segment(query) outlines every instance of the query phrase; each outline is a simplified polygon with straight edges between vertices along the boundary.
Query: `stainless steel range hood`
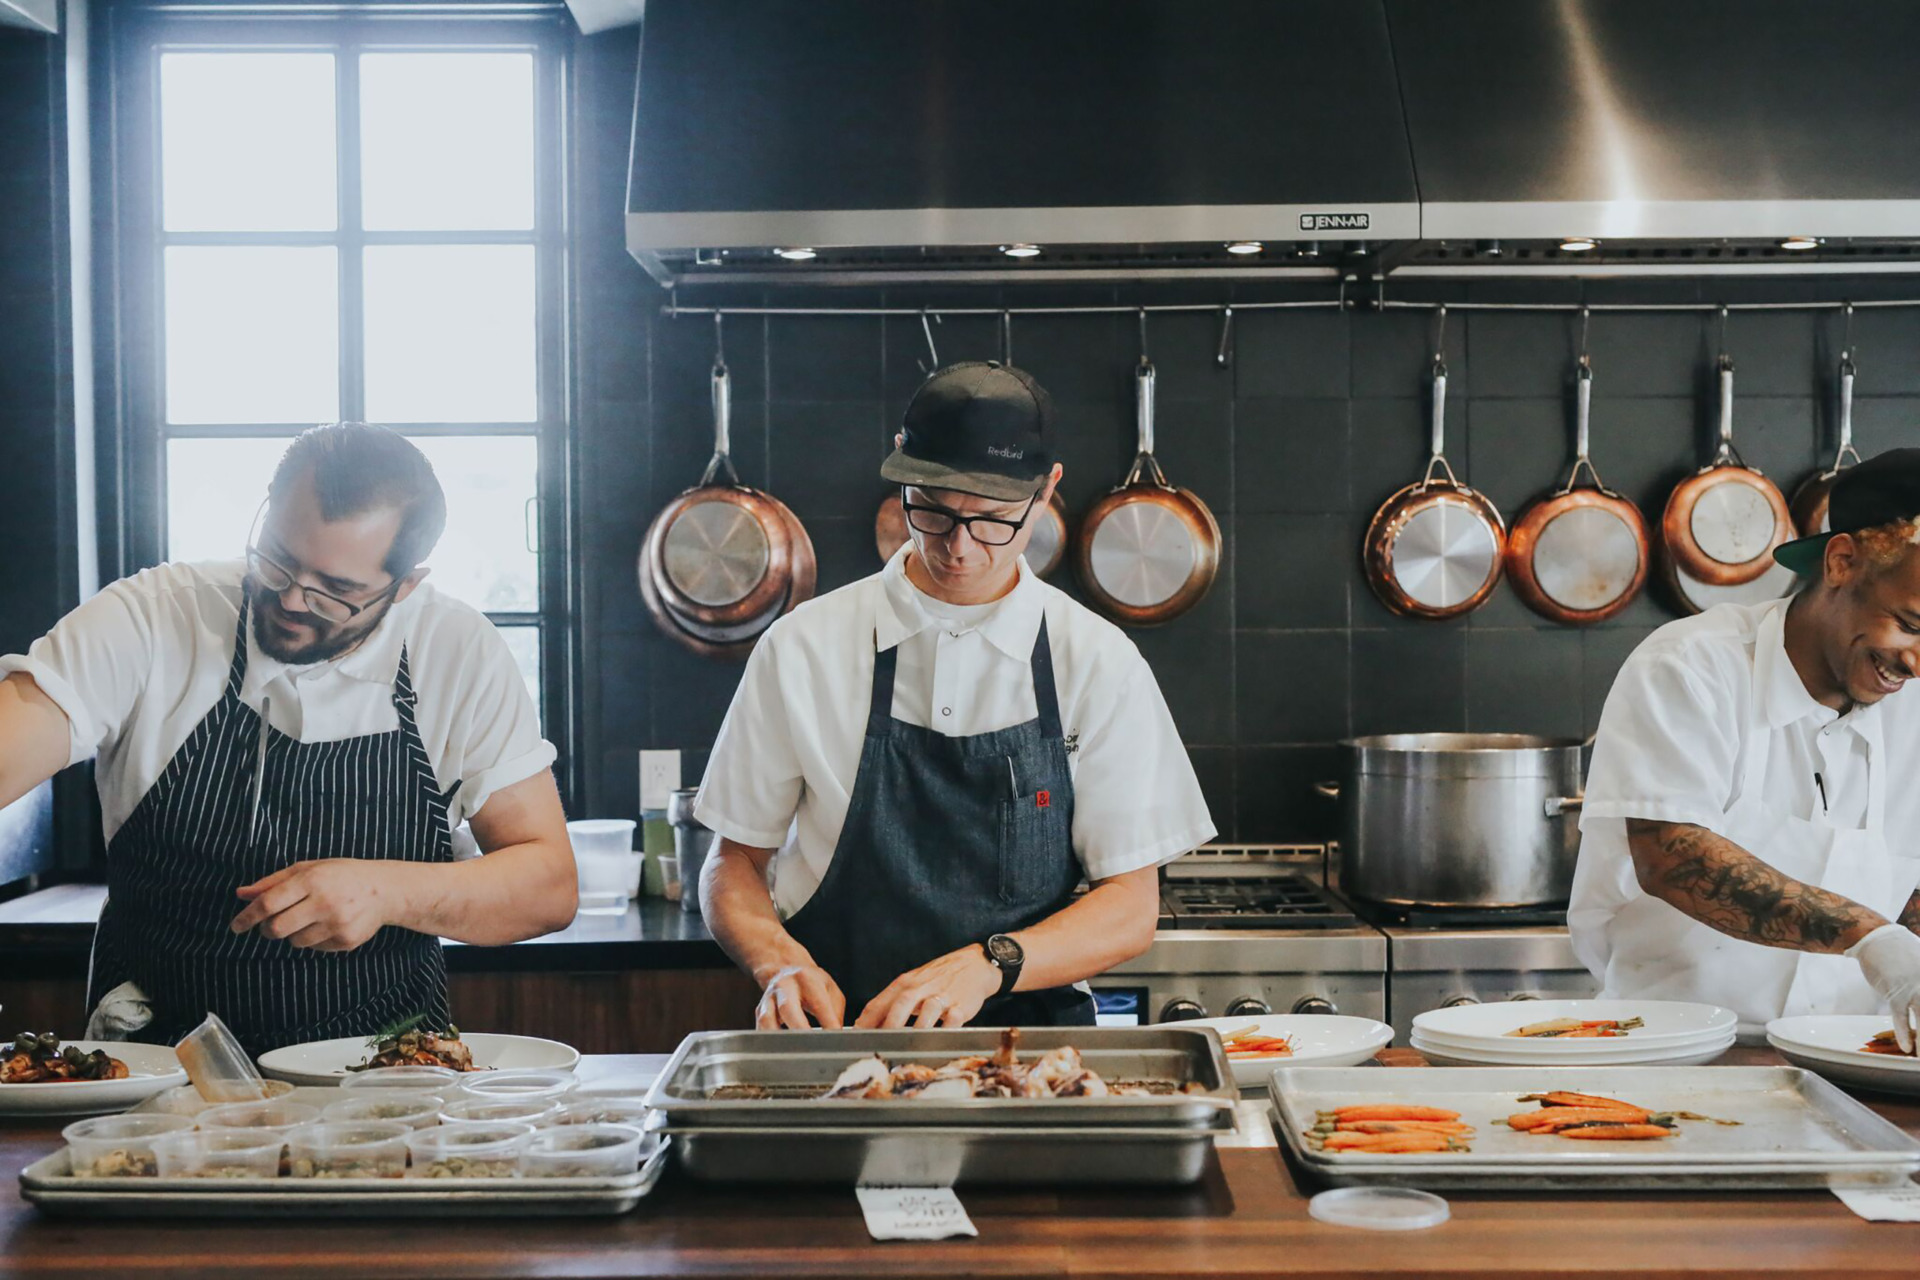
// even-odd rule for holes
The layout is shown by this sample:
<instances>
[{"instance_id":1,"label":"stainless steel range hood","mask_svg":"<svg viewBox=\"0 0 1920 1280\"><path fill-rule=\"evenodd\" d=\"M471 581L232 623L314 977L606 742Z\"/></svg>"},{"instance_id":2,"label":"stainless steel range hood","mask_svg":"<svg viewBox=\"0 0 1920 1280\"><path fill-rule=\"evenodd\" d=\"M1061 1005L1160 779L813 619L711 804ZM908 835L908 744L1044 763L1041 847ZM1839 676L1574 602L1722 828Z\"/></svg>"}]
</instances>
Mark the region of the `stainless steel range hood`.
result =
<instances>
[{"instance_id":1,"label":"stainless steel range hood","mask_svg":"<svg viewBox=\"0 0 1920 1280\"><path fill-rule=\"evenodd\" d=\"M1858 0L1825 21L1790 0L1220 0L1197 6L1137 0L650 0L643 31L627 209L627 246L662 281L816 276L998 278L1060 274L1258 273L1340 258L1344 271L1447 270L1522 263L1569 270L1658 259L1663 270L1708 269L1728 254L1764 264L1920 264L1920 5L1910 0ZM1561 252L1571 236L1600 240L1598 252ZM1787 236L1816 242L1807 254L1780 248ZM1260 250L1236 257L1229 242L1257 242ZM1026 245L1040 252L1019 262L1003 253ZM1362 242L1379 256L1340 256Z\"/></svg>"}]
</instances>

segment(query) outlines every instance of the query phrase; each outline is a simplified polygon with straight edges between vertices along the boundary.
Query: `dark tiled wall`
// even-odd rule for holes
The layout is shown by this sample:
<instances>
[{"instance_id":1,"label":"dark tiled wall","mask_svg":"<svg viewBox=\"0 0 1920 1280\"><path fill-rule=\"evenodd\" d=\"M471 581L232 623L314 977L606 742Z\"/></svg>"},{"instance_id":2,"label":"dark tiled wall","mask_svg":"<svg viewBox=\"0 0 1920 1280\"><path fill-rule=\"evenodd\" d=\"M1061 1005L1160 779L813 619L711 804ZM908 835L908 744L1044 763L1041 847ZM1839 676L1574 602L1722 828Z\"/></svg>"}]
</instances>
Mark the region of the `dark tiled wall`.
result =
<instances>
[{"instance_id":1,"label":"dark tiled wall","mask_svg":"<svg viewBox=\"0 0 1920 1280\"><path fill-rule=\"evenodd\" d=\"M1309 785L1336 772L1339 738L1374 732L1458 729L1589 734L1612 677L1633 646L1677 612L1651 593L1606 626L1571 630L1538 619L1503 585L1488 606L1452 624L1400 620L1375 601L1357 566L1361 533L1379 502L1418 474L1426 458L1426 379L1433 323L1427 313L1239 313L1231 369L1216 367L1217 314L1154 316L1148 334L1159 377L1160 455L1171 477L1210 503L1227 538L1223 571L1209 599L1170 627L1132 633L1159 677L1225 836L1250 841L1325 838L1332 815ZM692 657L654 632L634 588L634 552L653 513L698 475L710 451L707 401L712 322L658 316L665 297L619 249L631 41L598 40L583 63L586 152L599 154L582 195L582 447L589 808L611 814L635 809L637 748L682 747L694 782L739 672ZM926 355L917 318L745 318L728 322L736 458L748 483L770 487L805 520L819 551L823 592L877 570L871 516L885 489L874 473ZM1579 325L1565 314L1481 312L1449 319L1448 456L1508 517L1561 480L1571 460L1570 376ZM1640 314L1595 317L1593 451L1603 476L1656 518L1671 486L1704 458L1713 421L1714 320L1701 314ZM1839 318L1807 312L1734 313L1727 340L1736 361L1737 442L1747 460L1790 487L1831 455ZM1119 315L1014 318L1013 355L1055 394L1067 499L1076 512L1120 478L1133 452L1132 363L1138 355L1133 318ZM1863 452L1920 441L1920 312L1859 313L1856 437ZM1396 297L1488 301L1721 301L1900 296L1897 281L1705 281L1475 286ZM1035 287L973 294L776 292L722 297L732 302L988 306L1226 300L1224 285L1188 293ZM943 361L995 355L996 321L955 317L935 329Z\"/></svg>"}]
</instances>

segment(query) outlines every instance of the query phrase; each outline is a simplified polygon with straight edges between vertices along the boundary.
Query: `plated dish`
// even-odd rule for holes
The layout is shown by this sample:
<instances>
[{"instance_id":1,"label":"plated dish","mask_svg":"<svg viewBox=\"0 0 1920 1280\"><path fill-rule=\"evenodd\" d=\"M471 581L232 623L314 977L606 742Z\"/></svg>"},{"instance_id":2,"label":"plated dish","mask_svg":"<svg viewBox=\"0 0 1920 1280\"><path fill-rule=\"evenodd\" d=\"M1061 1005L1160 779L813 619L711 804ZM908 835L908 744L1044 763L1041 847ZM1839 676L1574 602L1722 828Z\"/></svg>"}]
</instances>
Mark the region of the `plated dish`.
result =
<instances>
[{"instance_id":1,"label":"plated dish","mask_svg":"<svg viewBox=\"0 0 1920 1280\"><path fill-rule=\"evenodd\" d=\"M0 1055L0 1115L96 1115L123 1110L153 1095L186 1082L187 1076L171 1047L131 1043L91 1041L62 1041L52 1034L22 1033Z\"/></svg>"},{"instance_id":2,"label":"plated dish","mask_svg":"<svg viewBox=\"0 0 1920 1280\"><path fill-rule=\"evenodd\" d=\"M282 1047L259 1056L258 1064L263 1075L305 1086L336 1085L375 1067L371 1060L380 1052L366 1037L346 1037ZM579 1062L579 1053L569 1045L541 1038L473 1032L460 1034L459 1042L470 1053L471 1070L546 1070L569 1071Z\"/></svg>"},{"instance_id":3,"label":"plated dish","mask_svg":"<svg viewBox=\"0 0 1920 1280\"><path fill-rule=\"evenodd\" d=\"M1364 1064L1394 1039L1393 1027L1371 1018L1342 1015L1272 1014L1249 1017L1222 1017L1182 1021L1171 1026L1212 1028L1221 1036L1228 1066L1239 1089L1264 1089L1274 1066L1344 1067ZM1247 1051L1235 1052L1235 1045L1268 1038L1284 1039L1291 1049L1285 1056ZM1233 1043L1228 1037L1244 1035L1248 1038Z\"/></svg>"}]
</instances>

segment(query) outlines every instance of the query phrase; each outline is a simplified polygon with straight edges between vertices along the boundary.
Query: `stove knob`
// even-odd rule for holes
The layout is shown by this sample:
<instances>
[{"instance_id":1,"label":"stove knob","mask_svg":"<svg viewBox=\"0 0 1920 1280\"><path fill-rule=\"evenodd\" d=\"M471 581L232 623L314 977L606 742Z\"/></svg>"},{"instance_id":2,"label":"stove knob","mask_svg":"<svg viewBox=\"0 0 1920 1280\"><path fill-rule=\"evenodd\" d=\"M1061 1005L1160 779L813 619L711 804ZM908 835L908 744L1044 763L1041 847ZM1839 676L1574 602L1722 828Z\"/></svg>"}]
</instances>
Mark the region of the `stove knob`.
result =
<instances>
[{"instance_id":1,"label":"stove knob","mask_svg":"<svg viewBox=\"0 0 1920 1280\"><path fill-rule=\"evenodd\" d=\"M1441 1008L1453 1008L1480 1004L1477 998L1471 995L1458 995L1443 1002Z\"/></svg>"},{"instance_id":2,"label":"stove knob","mask_svg":"<svg viewBox=\"0 0 1920 1280\"><path fill-rule=\"evenodd\" d=\"M1266 1015L1273 1013L1271 1006L1262 1000L1248 995L1234 999L1227 1007L1225 1016L1238 1017Z\"/></svg>"},{"instance_id":3,"label":"stove knob","mask_svg":"<svg viewBox=\"0 0 1920 1280\"><path fill-rule=\"evenodd\" d=\"M1536 1001L1542 998L1538 994L1529 992L1517 993L1510 998L1514 1001Z\"/></svg>"},{"instance_id":4,"label":"stove knob","mask_svg":"<svg viewBox=\"0 0 1920 1280\"><path fill-rule=\"evenodd\" d=\"M1206 1009L1196 1001L1184 997L1170 1000L1162 1007L1156 1021L1164 1023L1206 1017Z\"/></svg>"},{"instance_id":5,"label":"stove knob","mask_svg":"<svg viewBox=\"0 0 1920 1280\"><path fill-rule=\"evenodd\" d=\"M1294 1014L1323 1015L1333 1015L1338 1013L1337 1007L1330 1000L1320 996L1306 996L1296 1001L1289 1012Z\"/></svg>"}]
</instances>

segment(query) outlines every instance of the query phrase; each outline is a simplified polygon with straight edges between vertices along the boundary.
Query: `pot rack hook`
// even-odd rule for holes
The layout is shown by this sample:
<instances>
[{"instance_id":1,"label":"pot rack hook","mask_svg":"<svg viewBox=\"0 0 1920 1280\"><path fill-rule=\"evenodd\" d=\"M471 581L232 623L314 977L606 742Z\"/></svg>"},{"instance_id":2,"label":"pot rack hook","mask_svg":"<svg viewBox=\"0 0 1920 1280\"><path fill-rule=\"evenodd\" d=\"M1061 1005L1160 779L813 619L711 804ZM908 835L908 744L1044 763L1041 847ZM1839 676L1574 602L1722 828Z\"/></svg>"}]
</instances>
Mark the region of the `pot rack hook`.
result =
<instances>
[{"instance_id":1,"label":"pot rack hook","mask_svg":"<svg viewBox=\"0 0 1920 1280\"><path fill-rule=\"evenodd\" d=\"M1000 335L1001 359L1003 366L1011 367L1013 363L1013 352L1011 334L1011 310L1003 309L1001 313Z\"/></svg>"},{"instance_id":2,"label":"pot rack hook","mask_svg":"<svg viewBox=\"0 0 1920 1280\"><path fill-rule=\"evenodd\" d=\"M1590 307L1584 304L1580 307L1580 336L1578 352L1578 364L1580 368L1590 370L1589 336L1590 324Z\"/></svg>"},{"instance_id":3,"label":"pot rack hook","mask_svg":"<svg viewBox=\"0 0 1920 1280\"><path fill-rule=\"evenodd\" d=\"M1843 305L1844 318L1842 360L1850 366L1853 362L1853 351L1852 336L1855 307L1851 301L1846 301Z\"/></svg>"},{"instance_id":4,"label":"pot rack hook","mask_svg":"<svg viewBox=\"0 0 1920 1280\"><path fill-rule=\"evenodd\" d=\"M1719 334L1718 339L1718 350L1721 363L1726 364L1730 362L1727 347L1727 334L1730 308L1724 303L1719 306L1718 313Z\"/></svg>"},{"instance_id":5,"label":"pot rack hook","mask_svg":"<svg viewBox=\"0 0 1920 1280\"><path fill-rule=\"evenodd\" d=\"M714 369L716 373L724 373L727 368L724 353L724 315L717 308L713 314L715 346Z\"/></svg>"},{"instance_id":6,"label":"pot rack hook","mask_svg":"<svg viewBox=\"0 0 1920 1280\"><path fill-rule=\"evenodd\" d=\"M1436 320L1434 346L1433 371L1438 376L1445 376L1447 369L1445 358L1445 333L1448 310L1445 302L1436 305Z\"/></svg>"},{"instance_id":7,"label":"pot rack hook","mask_svg":"<svg viewBox=\"0 0 1920 1280\"><path fill-rule=\"evenodd\" d=\"M926 343L931 364L921 364L922 371L929 375L941 368L941 363L931 326L932 322L941 320L938 315L932 315L923 307L920 313L920 323Z\"/></svg>"},{"instance_id":8,"label":"pot rack hook","mask_svg":"<svg viewBox=\"0 0 1920 1280\"><path fill-rule=\"evenodd\" d=\"M1231 367L1233 355L1233 333L1234 309L1230 304L1222 308L1220 335L1216 353L1216 365L1223 369Z\"/></svg>"},{"instance_id":9,"label":"pot rack hook","mask_svg":"<svg viewBox=\"0 0 1920 1280\"><path fill-rule=\"evenodd\" d=\"M1137 320L1140 356L1139 363L1142 368L1150 367L1150 359L1147 338L1147 308L1142 306L1137 309Z\"/></svg>"}]
</instances>

